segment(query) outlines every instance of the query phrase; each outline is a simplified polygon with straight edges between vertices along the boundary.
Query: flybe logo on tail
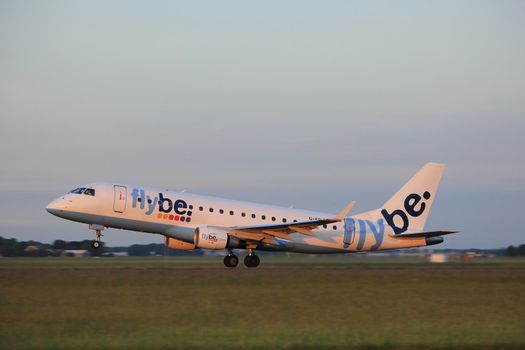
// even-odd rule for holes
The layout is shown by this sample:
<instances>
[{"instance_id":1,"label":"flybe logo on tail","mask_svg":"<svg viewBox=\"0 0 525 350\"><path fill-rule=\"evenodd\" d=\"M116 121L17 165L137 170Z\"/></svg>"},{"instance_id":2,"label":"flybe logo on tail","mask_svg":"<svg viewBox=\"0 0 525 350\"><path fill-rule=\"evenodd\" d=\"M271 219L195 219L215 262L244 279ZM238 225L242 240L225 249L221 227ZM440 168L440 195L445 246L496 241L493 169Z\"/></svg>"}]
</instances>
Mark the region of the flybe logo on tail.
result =
<instances>
[{"instance_id":1,"label":"flybe logo on tail","mask_svg":"<svg viewBox=\"0 0 525 350\"><path fill-rule=\"evenodd\" d=\"M405 198L404 203L404 211L400 209L395 210L390 213L385 209L381 209L381 213L388 224L393 230L396 235L400 234L408 230L409 222L409 216L414 217L418 217L423 214L426 208L426 202L421 200L423 199L427 200L431 198L431 194L426 190L421 197L419 194L414 193L410 194ZM397 226L394 221L395 217L398 217L402 222L402 226ZM420 202L419 208L416 208Z\"/></svg>"}]
</instances>

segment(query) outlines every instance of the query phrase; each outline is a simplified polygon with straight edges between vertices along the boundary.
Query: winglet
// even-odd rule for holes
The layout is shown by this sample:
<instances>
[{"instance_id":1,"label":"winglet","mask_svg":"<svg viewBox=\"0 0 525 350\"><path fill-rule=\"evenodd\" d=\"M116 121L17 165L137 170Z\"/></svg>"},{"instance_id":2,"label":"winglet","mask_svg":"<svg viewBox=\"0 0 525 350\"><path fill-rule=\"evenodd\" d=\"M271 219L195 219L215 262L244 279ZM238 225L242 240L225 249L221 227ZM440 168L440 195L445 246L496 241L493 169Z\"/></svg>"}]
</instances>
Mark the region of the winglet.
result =
<instances>
[{"instance_id":1,"label":"winglet","mask_svg":"<svg viewBox=\"0 0 525 350\"><path fill-rule=\"evenodd\" d=\"M340 221L342 221L351 210L356 203L356 201L352 201L337 215L336 219Z\"/></svg>"}]
</instances>

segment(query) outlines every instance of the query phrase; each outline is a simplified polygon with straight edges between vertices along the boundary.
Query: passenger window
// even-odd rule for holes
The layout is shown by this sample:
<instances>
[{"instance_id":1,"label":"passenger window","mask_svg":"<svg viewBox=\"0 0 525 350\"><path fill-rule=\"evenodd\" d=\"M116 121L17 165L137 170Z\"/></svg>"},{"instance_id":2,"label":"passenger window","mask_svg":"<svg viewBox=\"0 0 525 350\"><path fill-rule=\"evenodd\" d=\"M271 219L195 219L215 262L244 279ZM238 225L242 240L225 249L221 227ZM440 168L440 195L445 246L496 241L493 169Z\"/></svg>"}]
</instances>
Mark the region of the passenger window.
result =
<instances>
[{"instance_id":1,"label":"passenger window","mask_svg":"<svg viewBox=\"0 0 525 350\"><path fill-rule=\"evenodd\" d=\"M297 222L296 218L295 220L294 218L293 222Z\"/></svg>"},{"instance_id":2,"label":"passenger window","mask_svg":"<svg viewBox=\"0 0 525 350\"><path fill-rule=\"evenodd\" d=\"M285 219L284 217L282 220L283 223L286 223L287 221L286 217Z\"/></svg>"},{"instance_id":3,"label":"passenger window","mask_svg":"<svg viewBox=\"0 0 525 350\"><path fill-rule=\"evenodd\" d=\"M261 216L262 220L265 220L267 218L265 217L267 216L263 215Z\"/></svg>"},{"instance_id":4,"label":"passenger window","mask_svg":"<svg viewBox=\"0 0 525 350\"><path fill-rule=\"evenodd\" d=\"M323 228L326 229L327 227L326 223L325 225L324 223Z\"/></svg>"},{"instance_id":5,"label":"passenger window","mask_svg":"<svg viewBox=\"0 0 525 350\"><path fill-rule=\"evenodd\" d=\"M95 196L95 190L91 188L87 188L84 192L85 195L94 196Z\"/></svg>"},{"instance_id":6,"label":"passenger window","mask_svg":"<svg viewBox=\"0 0 525 350\"><path fill-rule=\"evenodd\" d=\"M337 226L335 225L333 225L333 230L336 230L337 228Z\"/></svg>"},{"instance_id":7,"label":"passenger window","mask_svg":"<svg viewBox=\"0 0 525 350\"><path fill-rule=\"evenodd\" d=\"M199 211L203 211L204 208L201 206L199 206Z\"/></svg>"},{"instance_id":8,"label":"passenger window","mask_svg":"<svg viewBox=\"0 0 525 350\"><path fill-rule=\"evenodd\" d=\"M246 213L242 212L241 215L243 217L247 216L246 215Z\"/></svg>"},{"instance_id":9,"label":"passenger window","mask_svg":"<svg viewBox=\"0 0 525 350\"><path fill-rule=\"evenodd\" d=\"M234 211L230 211L229 213L230 215L234 215Z\"/></svg>"},{"instance_id":10,"label":"passenger window","mask_svg":"<svg viewBox=\"0 0 525 350\"><path fill-rule=\"evenodd\" d=\"M254 220L256 217L256 215L255 214L251 214L251 216Z\"/></svg>"},{"instance_id":11,"label":"passenger window","mask_svg":"<svg viewBox=\"0 0 525 350\"><path fill-rule=\"evenodd\" d=\"M221 209L219 210L220 214L223 214L225 212L223 211L225 210Z\"/></svg>"},{"instance_id":12,"label":"passenger window","mask_svg":"<svg viewBox=\"0 0 525 350\"><path fill-rule=\"evenodd\" d=\"M274 217L272 217L271 220L274 221L277 219Z\"/></svg>"},{"instance_id":13,"label":"passenger window","mask_svg":"<svg viewBox=\"0 0 525 350\"><path fill-rule=\"evenodd\" d=\"M209 208L209 212L212 213L213 213L214 209L213 208Z\"/></svg>"}]
</instances>

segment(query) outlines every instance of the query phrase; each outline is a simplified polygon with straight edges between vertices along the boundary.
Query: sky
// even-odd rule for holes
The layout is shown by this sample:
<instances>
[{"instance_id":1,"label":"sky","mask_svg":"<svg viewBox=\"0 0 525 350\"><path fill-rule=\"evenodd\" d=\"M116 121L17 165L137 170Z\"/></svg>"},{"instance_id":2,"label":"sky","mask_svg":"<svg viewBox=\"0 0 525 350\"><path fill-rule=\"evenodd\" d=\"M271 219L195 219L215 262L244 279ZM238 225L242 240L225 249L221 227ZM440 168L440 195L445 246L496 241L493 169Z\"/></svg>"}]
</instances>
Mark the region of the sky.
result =
<instances>
[{"instance_id":1,"label":"sky","mask_svg":"<svg viewBox=\"0 0 525 350\"><path fill-rule=\"evenodd\" d=\"M525 1L514 1L179 1L0 1L0 236L41 241L93 239L86 225L62 220L44 211L48 202L80 184L97 181L110 181L181 190L243 200L337 213L351 200L356 200L355 213L379 207L427 161L447 163L447 168L426 229L460 229L460 234L447 236L442 248L496 248L525 243L525 229L521 219L525 206ZM161 236L109 229L104 238L109 246L163 241Z\"/></svg>"}]
</instances>

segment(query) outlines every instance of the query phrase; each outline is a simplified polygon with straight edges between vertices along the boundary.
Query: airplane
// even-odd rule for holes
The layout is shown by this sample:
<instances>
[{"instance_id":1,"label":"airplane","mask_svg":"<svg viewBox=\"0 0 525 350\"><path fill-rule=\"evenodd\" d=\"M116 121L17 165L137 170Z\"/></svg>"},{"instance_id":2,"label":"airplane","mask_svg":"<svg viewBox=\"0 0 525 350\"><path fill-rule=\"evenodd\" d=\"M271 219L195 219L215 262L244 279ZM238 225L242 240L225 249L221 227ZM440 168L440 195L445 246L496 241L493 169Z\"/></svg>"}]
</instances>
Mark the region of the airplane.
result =
<instances>
[{"instance_id":1,"label":"airplane","mask_svg":"<svg viewBox=\"0 0 525 350\"><path fill-rule=\"evenodd\" d=\"M234 249L248 250L244 260L245 267L255 268L261 263L254 250L322 254L367 252L434 245L444 242L443 235L451 234L459 231L423 231L443 173L445 164L427 163L397 192L379 208L355 215L348 215L356 202L352 201L336 215L312 211L231 200L182 192L117 183L98 182L84 185L73 190L48 204L46 210L53 215L69 220L86 224L96 235L92 248L100 248L102 231L107 228L122 229L163 235L168 248L183 250L205 249L226 251L223 264L230 269L238 265L239 259L234 253Z\"/></svg>"}]
</instances>

